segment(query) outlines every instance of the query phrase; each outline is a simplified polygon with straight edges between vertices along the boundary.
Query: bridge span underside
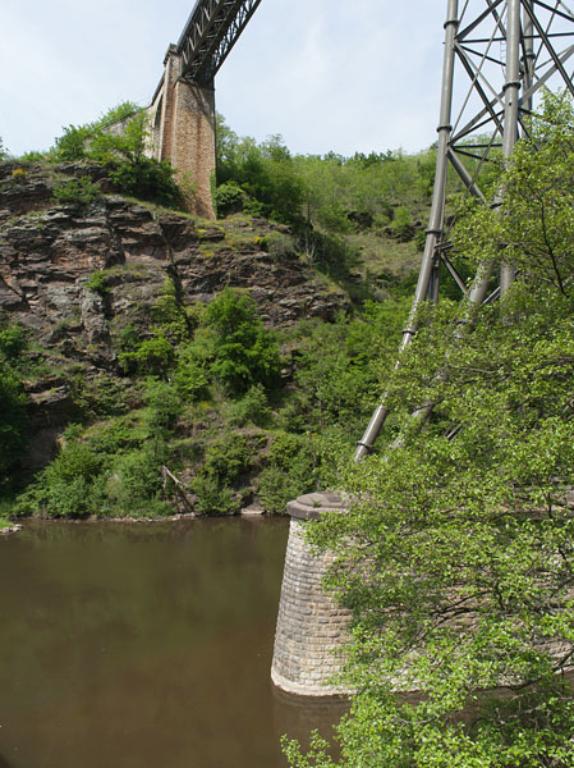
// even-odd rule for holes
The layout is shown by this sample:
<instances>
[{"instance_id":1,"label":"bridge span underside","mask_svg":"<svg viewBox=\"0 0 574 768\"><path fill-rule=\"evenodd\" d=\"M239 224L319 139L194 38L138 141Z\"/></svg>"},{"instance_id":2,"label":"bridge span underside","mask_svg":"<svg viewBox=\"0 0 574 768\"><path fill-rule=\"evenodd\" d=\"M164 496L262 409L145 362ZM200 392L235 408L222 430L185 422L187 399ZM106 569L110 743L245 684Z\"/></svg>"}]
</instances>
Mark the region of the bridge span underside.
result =
<instances>
[{"instance_id":1,"label":"bridge span underside","mask_svg":"<svg viewBox=\"0 0 574 768\"><path fill-rule=\"evenodd\" d=\"M156 159L170 161L176 171L176 177L182 189L190 211L206 218L215 218L212 196L213 179L215 172L215 130L216 124L214 79L262 0L198 0L177 44L170 46L164 62L164 73L148 111L151 126L148 154Z\"/></svg>"}]
</instances>

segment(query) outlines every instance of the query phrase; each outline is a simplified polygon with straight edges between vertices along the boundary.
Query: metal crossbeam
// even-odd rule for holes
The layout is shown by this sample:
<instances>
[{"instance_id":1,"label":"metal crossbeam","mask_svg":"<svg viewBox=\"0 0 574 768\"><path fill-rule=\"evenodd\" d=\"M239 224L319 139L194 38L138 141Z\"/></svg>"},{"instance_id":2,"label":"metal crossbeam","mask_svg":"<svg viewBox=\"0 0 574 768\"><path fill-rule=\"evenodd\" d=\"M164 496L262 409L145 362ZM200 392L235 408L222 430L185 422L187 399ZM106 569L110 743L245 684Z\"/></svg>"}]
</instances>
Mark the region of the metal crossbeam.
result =
<instances>
[{"instance_id":1,"label":"metal crossbeam","mask_svg":"<svg viewBox=\"0 0 574 768\"><path fill-rule=\"evenodd\" d=\"M202 85L210 85L222 65L260 4L261 0L198 0L193 10L177 45L178 52L182 55L184 65L183 78Z\"/></svg>"},{"instance_id":2,"label":"metal crossbeam","mask_svg":"<svg viewBox=\"0 0 574 768\"><path fill-rule=\"evenodd\" d=\"M528 136L529 118L536 113L543 87L562 89L574 97L573 74L566 68L574 54L574 13L565 0L447 0L441 108L438 131L437 162L431 214L420 274L412 309L403 337L401 352L409 346L416 335L418 310L423 300L438 300L440 272L447 270L458 287L467 306L465 317L473 317L473 308L490 302L505 294L515 277L512 265L503 264L496 288L492 263L482 263L473 282L466 285L447 256L449 235L446 212L447 175L453 171L466 191L484 204L496 207L502 202L502 189L489 200L482 191L481 174L490 162L507 162L520 135ZM370 453L387 418L388 410L383 402L375 411L357 450L356 459L360 460ZM433 412L431 404L413 414L421 423Z\"/></svg>"}]
</instances>

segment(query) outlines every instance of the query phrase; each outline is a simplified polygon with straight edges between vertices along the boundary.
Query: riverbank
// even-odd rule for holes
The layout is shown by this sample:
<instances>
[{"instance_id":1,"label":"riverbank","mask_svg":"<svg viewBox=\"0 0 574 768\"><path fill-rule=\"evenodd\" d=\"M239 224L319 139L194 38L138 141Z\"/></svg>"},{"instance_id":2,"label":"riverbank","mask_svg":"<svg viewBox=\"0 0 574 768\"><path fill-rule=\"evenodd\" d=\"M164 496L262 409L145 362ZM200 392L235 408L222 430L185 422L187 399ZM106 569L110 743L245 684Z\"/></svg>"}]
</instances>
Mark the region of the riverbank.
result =
<instances>
[{"instance_id":1,"label":"riverbank","mask_svg":"<svg viewBox=\"0 0 574 768\"><path fill-rule=\"evenodd\" d=\"M20 532L22 530L23 526L19 524L12 523L10 520L0 519L0 536L6 536Z\"/></svg>"}]
</instances>

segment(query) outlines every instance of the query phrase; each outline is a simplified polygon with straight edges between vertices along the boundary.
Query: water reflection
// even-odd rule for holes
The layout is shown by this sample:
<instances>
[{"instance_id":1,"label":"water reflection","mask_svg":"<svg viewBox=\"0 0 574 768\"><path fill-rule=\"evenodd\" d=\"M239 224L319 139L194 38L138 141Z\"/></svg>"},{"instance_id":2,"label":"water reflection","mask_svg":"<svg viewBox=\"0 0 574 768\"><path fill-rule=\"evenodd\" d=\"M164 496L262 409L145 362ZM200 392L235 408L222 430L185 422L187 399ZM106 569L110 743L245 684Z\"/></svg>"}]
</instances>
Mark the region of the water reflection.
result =
<instances>
[{"instance_id":1,"label":"water reflection","mask_svg":"<svg viewBox=\"0 0 574 768\"><path fill-rule=\"evenodd\" d=\"M312 730L318 730L323 737L334 743L334 726L349 709L348 701L344 697L308 699L286 694L274 688L273 695L275 735L278 741L284 735L297 740L305 747L309 747L309 735Z\"/></svg>"},{"instance_id":2,"label":"water reflection","mask_svg":"<svg viewBox=\"0 0 574 768\"><path fill-rule=\"evenodd\" d=\"M269 678L275 621L288 528L283 521L224 520L152 526L84 525L36 525L21 536L0 541L0 742L0 753L18 759L14 766L0 758L0 768L100 768L104 765L140 768L281 768L284 764L277 741L282 733L302 738L310 728L327 729L340 712L340 703L332 707L285 699L274 693Z\"/></svg>"}]
</instances>

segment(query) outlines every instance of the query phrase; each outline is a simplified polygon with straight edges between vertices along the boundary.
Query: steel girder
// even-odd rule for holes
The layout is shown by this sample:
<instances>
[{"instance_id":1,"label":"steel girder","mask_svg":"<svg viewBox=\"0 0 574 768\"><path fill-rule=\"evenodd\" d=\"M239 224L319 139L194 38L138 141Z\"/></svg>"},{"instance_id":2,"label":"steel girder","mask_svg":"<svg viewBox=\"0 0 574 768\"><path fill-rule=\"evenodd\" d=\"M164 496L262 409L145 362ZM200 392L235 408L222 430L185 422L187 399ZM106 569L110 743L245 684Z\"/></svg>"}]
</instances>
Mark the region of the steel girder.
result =
<instances>
[{"instance_id":1,"label":"steel girder","mask_svg":"<svg viewBox=\"0 0 574 768\"><path fill-rule=\"evenodd\" d=\"M474 280L466 284L449 257L449 229L445 212L448 174L454 172L463 189L486 205L497 206L502 202L503 189L488 199L481 189L481 177L490 162L507 162L520 135L528 135L529 117L535 115L544 87L561 88L574 97L574 73L567 67L574 54L574 13L566 0L447 0L447 12L435 182L430 219L418 283L408 323L403 335L399 356L410 345L417 331L418 310L422 302L430 299L438 302L440 273L447 270L460 290L466 306L462 323L455 334L459 336L473 324L474 308L504 295L515 277L512 264L503 265L497 280L493 273L493 265L486 262L480 266ZM382 399L358 445L356 460L361 460L371 452L388 416L388 410ZM421 423L431 414L434 407L431 402L412 415Z\"/></svg>"},{"instance_id":2,"label":"steel girder","mask_svg":"<svg viewBox=\"0 0 574 768\"><path fill-rule=\"evenodd\" d=\"M182 56L184 64L183 74L184 78L202 85L211 85L215 76L260 4L261 0L198 0L193 10L177 45L178 51Z\"/></svg>"}]
</instances>

